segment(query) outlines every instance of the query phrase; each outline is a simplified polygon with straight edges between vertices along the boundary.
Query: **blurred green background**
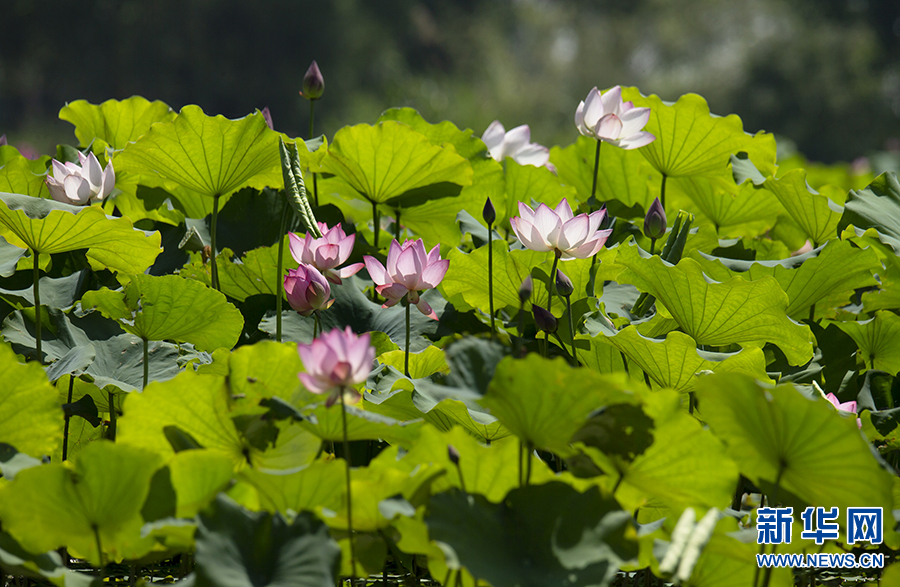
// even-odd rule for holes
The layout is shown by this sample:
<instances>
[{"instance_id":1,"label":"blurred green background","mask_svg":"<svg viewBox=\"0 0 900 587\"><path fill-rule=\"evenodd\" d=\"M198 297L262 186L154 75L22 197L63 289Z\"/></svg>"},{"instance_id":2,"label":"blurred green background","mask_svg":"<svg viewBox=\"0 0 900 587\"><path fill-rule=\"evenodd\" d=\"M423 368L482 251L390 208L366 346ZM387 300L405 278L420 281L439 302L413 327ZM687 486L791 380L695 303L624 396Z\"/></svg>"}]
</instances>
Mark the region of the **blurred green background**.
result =
<instances>
[{"instance_id":1,"label":"blurred green background","mask_svg":"<svg viewBox=\"0 0 900 587\"><path fill-rule=\"evenodd\" d=\"M298 96L303 73L316 58L326 79L325 95L317 105L317 131L332 135L342 125L373 121L385 108L411 105L432 122L445 119L480 133L496 118L509 128L526 122L532 129L532 140L547 145L572 143L578 134L572 121L577 104L593 86L633 85L670 101L689 91L704 95L715 114L740 114L747 131L774 130L784 147L792 143L812 160L829 162L900 149L900 0L681 0L586 1L582 0L259 0L114 0L72 1L0 0L0 131L14 144L27 143L46 153L58 142L75 142L71 126L57 119L58 110L67 102L82 98L95 103L136 94L166 102L175 109L196 102L208 113L237 117L268 105L278 130L305 137L309 104Z\"/></svg>"}]
</instances>

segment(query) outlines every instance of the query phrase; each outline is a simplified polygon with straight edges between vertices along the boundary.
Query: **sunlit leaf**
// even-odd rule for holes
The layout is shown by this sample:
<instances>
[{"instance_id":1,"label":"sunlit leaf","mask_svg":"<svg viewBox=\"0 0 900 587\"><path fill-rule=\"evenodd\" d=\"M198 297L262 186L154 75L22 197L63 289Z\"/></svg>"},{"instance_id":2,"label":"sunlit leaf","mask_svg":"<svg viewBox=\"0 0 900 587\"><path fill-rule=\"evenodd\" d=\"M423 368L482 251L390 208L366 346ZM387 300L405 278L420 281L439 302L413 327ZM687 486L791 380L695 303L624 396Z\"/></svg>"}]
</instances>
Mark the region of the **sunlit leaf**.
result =
<instances>
[{"instance_id":1,"label":"sunlit leaf","mask_svg":"<svg viewBox=\"0 0 900 587\"><path fill-rule=\"evenodd\" d=\"M764 185L765 189L771 191L790 215L800 226L809 240L816 246L823 244L830 238L834 238L838 232L838 224L841 219L842 209L828 198L811 189L806 182L805 173L801 170L795 170L778 179L768 178Z\"/></svg>"},{"instance_id":2,"label":"sunlit leaf","mask_svg":"<svg viewBox=\"0 0 900 587\"><path fill-rule=\"evenodd\" d=\"M0 388L0 442L13 446L20 452L37 458L53 454L62 436L63 414L56 390L50 385L42 368L38 363L32 362L21 364L8 344L2 343L0 347L0 370L3 374L3 384Z\"/></svg>"},{"instance_id":3,"label":"sunlit leaf","mask_svg":"<svg viewBox=\"0 0 900 587\"><path fill-rule=\"evenodd\" d=\"M843 215L840 219L838 228L841 232L850 224L862 229L875 228L881 240L892 247L896 253L900 253L900 184L895 173L891 172L886 172L875 178L864 190L851 190L845 203Z\"/></svg>"},{"instance_id":4,"label":"sunlit leaf","mask_svg":"<svg viewBox=\"0 0 900 587\"><path fill-rule=\"evenodd\" d=\"M27 195L40 198L49 198L49 191L45 182L49 157L44 156L36 160L31 160L23 156L12 146L5 145L0 147L0 191Z\"/></svg>"},{"instance_id":5,"label":"sunlit leaf","mask_svg":"<svg viewBox=\"0 0 900 587\"><path fill-rule=\"evenodd\" d=\"M151 102L140 96L133 96L125 100L108 100L99 105L91 104L84 100L79 100L69 103L60 110L59 118L69 122L75 126L75 134L83 147L90 145L95 139L99 139L114 149L122 150L128 142L133 142L148 132L152 124L158 122L168 122L175 118L175 114L168 105L160 101Z\"/></svg>"},{"instance_id":6,"label":"sunlit leaf","mask_svg":"<svg viewBox=\"0 0 900 587\"><path fill-rule=\"evenodd\" d=\"M854 322L831 322L852 338L859 348L857 356L858 362L868 369L875 369L892 373L900 372L900 316L888 311L878 311L873 318L864 321Z\"/></svg>"}]
</instances>

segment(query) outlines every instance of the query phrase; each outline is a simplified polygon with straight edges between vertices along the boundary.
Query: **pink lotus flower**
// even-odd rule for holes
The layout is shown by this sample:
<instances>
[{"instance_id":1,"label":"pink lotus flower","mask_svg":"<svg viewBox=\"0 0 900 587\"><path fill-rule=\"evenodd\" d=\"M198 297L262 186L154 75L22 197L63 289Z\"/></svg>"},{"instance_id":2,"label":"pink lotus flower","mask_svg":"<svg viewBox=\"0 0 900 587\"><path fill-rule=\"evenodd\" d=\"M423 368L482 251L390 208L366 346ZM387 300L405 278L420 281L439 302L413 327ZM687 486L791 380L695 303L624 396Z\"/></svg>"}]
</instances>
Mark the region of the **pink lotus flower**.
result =
<instances>
[{"instance_id":1,"label":"pink lotus flower","mask_svg":"<svg viewBox=\"0 0 900 587\"><path fill-rule=\"evenodd\" d=\"M345 262L351 254L355 241L355 235L346 235L339 224L329 229L325 223L319 222L318 226L323 236L319 238L314 238L308 233L302 237L294 233L289 233L290 251L293 257L297 262L314 266L320 272L333 284L342 284L342 278L346 278L358 272L364 265L360 262L336 271L333 269Z\"/></svg>"},{"instance_id":2,"label":"pink lotus flower","mask_svg":"<svg viewBox=\"0 0 900 587\"><path fill-rule=\"evenodd\" d=\"M341 393L348 393L352 395L351 401L357 401L360 395L351 387L365 381L371 370L375 355L375 349L371 346L369 332L357 337L348 326L344 330L334 329L313 340L310 344L298 344L298 351L306 372L298 374L299 379L308 390L317 394L333 393L325 403L330 406L339 398Z\"/></svg>"},{"instance_id":3,"label":"pink lotus flower","mask_svg":"<svg viewBox=\"0 0 900 587\"><path fill-rule=\"evenodd\" d=\"M650 108L635 108L632 102L622 102L620 86L616 86L601 95L596 86L589 92L585 100L580 103L575 114L575 124L581 134L609 143L624 149L636 149L652 142L657 138L652 134L642 130L650 119Z\"/></svg>"},{"instance_id":4,"label":"pink lotus flower","mask_svg":"<svg viewBox=\"0 0 900 587\"><path fill-rule=\"evenodd\" d=\"M284 289L289 303L292 308L304 316L308 316L315 311L326 309L332 305L334 300L330 299L331 290L328 281L316 268L310 265L301 264L296 270L289 270L284 279Z\"/></svg>"},{"instance_id":5,"label":"pink lotus flower","mask_svg":"<svg viewBox=\"0 0 900 587\"><path fill-rule=\"evenodd\" d=\"M547 165L549 161L549 149L538 144L530 142L530 129L528 125L521 125L505 133L505 127L496 119L491 123L482 136L482 140L487 147L492 158L497 161L502 163L506 157L512 157L519 165L532 165L538 167Z\"/></svg>"},{"instance_id":6,"label":"pink lotus flower","mask_svg":"<svg viewBox=\"0 0 900 587\"><path fill-rule=\"evenodd\" d=\"M387 258L386 267L373 257L364 256L365 265L376 286L376 291L388 300L382 307L389 307L398 303L407 294L409 303L415 304L421 313L437 321L437 315L427 302L420 298L419 291L434 288L441 282L449 267L449 260L441 260L438 244L426 254L424 244L420 238L413 241L407 241L400 245L396 239L392 241Z\"/></svg>"},{"instance_id":7,"label":"pink lotus flower","mask_svg":"<svg viewBox=\"0 0 900 587\"><path fill-rule=\"evenodd\" d=\"M850 401L841 403L837 397L831 393L827 393L826 398L838 411L855 414L857 413L857 401ZM857 417L858 428L862 428L861 420Z\"/></svg>"},{"instance_id":8,"label":"pink lotus flower","mask_svg":"<svg viewBox=\"0 0 900 587\"><path fill-rule=\"evenodd\" d=\"M75 205L85 205L91 202L99 202L112 192L115 184L115 176L111 158L105 169L101 169L99 161L92 152L87 156L78 151L80 166L70 161L64 164L56 160L52 160L53 176L48 175L45 180L52 198L58 202Z\"/></svg>"},{"instance_id":9,"label":"pink lotus flower","mask_svg":"<svg viewBox=\"0 0 900 587\"><path fill-rule=\"evenodd\" d=\"M612 231L608 230L598 230L600 223L605 215L605 209L596 212L574 216L569 204L564 198L553 211L543 202L535 211L520 201L518 205L520 216L511 218L510 223L516 235L526 248L536 251L554 251L564 260L589 257L595 254L602 248Z\"/></svg>"}]
</instances>

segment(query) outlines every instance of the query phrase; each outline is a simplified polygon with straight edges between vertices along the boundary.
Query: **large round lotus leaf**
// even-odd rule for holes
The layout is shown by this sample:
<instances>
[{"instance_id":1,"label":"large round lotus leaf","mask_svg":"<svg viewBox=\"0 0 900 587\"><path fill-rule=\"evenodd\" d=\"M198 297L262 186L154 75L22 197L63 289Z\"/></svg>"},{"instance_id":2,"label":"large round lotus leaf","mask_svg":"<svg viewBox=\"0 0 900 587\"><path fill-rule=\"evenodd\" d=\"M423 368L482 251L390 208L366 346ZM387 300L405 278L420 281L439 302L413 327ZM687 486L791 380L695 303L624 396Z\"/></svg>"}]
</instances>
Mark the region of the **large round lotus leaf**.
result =
<instances>
[{"instance_id":1,"label":"large round lotus leaf","mask_svg":"<svg viewBox=\"0 0 900 587\"><path fill-rule=\"evenodd\" d=\"M593 411L603 406L616 403L635 403L638 399L628 391L630 387L624 378L604 375L586 370L573 368L562 359L548 360L532 354L521 360L506 357L498 366L488 392L480 402L517 437L531 446L552 451L562 456L571 454L570 440Z\"/></svg>"},{"instance_id":2,"label":"large round lotus leaf","mask_svg":"<svg viewBox=\"0 0 900 587\"><path fill-rule=\"evenodd\" d=\"M129 143L114 160L115 170L137 175L141 184L166 189L180 201L188 217L201 218L212 212L213 196L226 196L243 187L261 189L267 186L282 187L283 181L278 148L279 135L269 129L261 113L256 113L237 120L230 120L222 116L208 117L198 106L188 105L171 121L155 125L134 143Z\"/></svg>"},{"instance_id":3,"label":"large round lotus leaf","mask_svg":"<svg viewBox=\"0 0 900 587\"><path fill-rule=\"evenodd\" d=\"M843 209L824 195L820 194L807 185L804 170L793 170L778 179L769 177L764 184L765 189L773 192L782 205L788 212L793 220L797 223L814 246L822 244L829 239L837 236L839 223Z\"/></svg>"},{"instance_id":4,"label":"large round lotus leaf","mask_svg":"<svg viewBox=\"0 0 900 587\"><path fill-rule=\"evenodd\" d=\"M877 311L874 318L859 322L831 322L852 338L857 344L859 351L856 359L867 368L896 373L900 370L900 317L890 311Z\"/></svg>"},{"instance_id":5,"label":"large round lotus leaf","mask_svg":"<svg viewBox=\"0 0 900 587\"><path fill-rule=\"evenodd\" d=\"M342 458L324 461L317 461L300 471L287 474L270 474L254 469L246 469L240 473L241 478L255 487L258 493L260 504L265 510L288 515L292 512L309 511L319 511L325 507L335 512L341 505L341 501L345 488L346 462Z\"/></svg>"},{"instance_id":6,"label":"large round lotus leaf","mask_svg":"<svg viewBox=\"0 0 900 587\"><path fill-rule=\"evenodd\" d=\"M243 318L239 311L225 299L225 295L198 282L172 275L155 276L141 274L130 276L122 291L114 291L104 288L86 293L81 300L84 308L96 308L107 317L118 321L123 329L146 340L172 340L191 343L199 350L214 350L221 347L231 348L237 341L243 327Z\"/></svg>"},{"instance_id":7,"label":"large round lotus leaf","mask_svg":"<svg viewBox=\"0 0 900 587\"><path fill-rule=\"evenodd\" d=\"M414 443L422 426L422 421L401 422L385 416L360 409L353 406L346 406L346 433L349 441L381 439L404 446L409 446ZM303 421L300 425L323 440L341 443L344 437L343 419L340 406L335 404L330 407L320 405L310 412L311 419Z\"/></svg>"},{"instance_id":8,"label":"large round lotus leaf","mask_svg":"<svg viewBox=\"0 0 900 587\"><path fill-rule=\"evenodd\" d=\"M773 276L790 299L786 314L796 319L805 318L811 306L829 298L837 292L846 292L847 301L855 289L877 285L872 273L881 273L882 266L875 251L870 247L861 249L846 241L830 240L824 245L806 254L791 258L767 261L746 261L715 257L698 252L694 256L707 276L719 281L724 281L736 275L752 281L767 275Z\"/></svg>"},{"instance_id":9,"label":"large round lotus leaf","mask_svg":"<svg viewBox=\"0 0 900 587\"><path fill-rule=\"evenodd\" d=\"M768 388L746 376L728 374L705 377L699 382L697 394L701 415L716 436L722 440L743 474L765 491L773 503L845 508L859 506L892 508L892 479L873 457L866 441L860 434L855 421L844 418L824 399L813 400L801 394L791 385Z\"/></svg>"},{"instance_id":10,"label":"large round lotus leaf","mask_svg":"<svg viewBox=\"0 0 900 587\"><path fill-rule=\"evenodd\" d=\"M695 94L684 94L674 104L664 102L656 95L642 96L636 88L622 88L623 100L631 100L636 107L649 107L651 111L649 121L644 130L656 136L656 140L639 150L659 172L672 177L709 174L728 164L730 155L745 151L758 168L769 174L774 173L775 165L775 141L773 135L762 132L752 135L745 133L740 118L734 114L724 117L711 115L705 99Z\"/></svg>"},{"instance_id":11,"label":"large round lotus leaf","mask_svg":"<svg viewBox=\"0 0 900 587\"><path fill-rule=\"evenodd\" d=\"M20 472L14 481L0 489L0 515L5 529L26 549L33 552L45 552L65 545L77 557L88 559L96 567L101 563L94 536L97 531L104 552L111 558L133 553L140 547L141 509L148 492L151 478L161 463L159 455L133 447L101 441L92 444L80 451L73 470L61 464L44 465Z\"/></svg>"},{"instance_id":12,"label":"large round lotus leaf","mask_svg":"<svg viewBox=\"0 0 900 587\"><path fill-rule=\"evenodd\" d=\"M575 189L571 186L562 184L559 178L544 166L538 167L531 165L520 165L511 159L507 159L505 163L506 169L506 208L498 208L496 226L503 220L507 220L512 217L519 216L518 203L522 201L533 208L539 204L543 203L554 209L563 200L567 200L573 208L577 207L577 195Z\"/></svg>"},{"instance_id":13,"label":"large round lotus leaf","mask_svg":"<svg viewBox=\"0 0 900 587\"><path fill-rule=\"evenodd\" d=\"M188 450L177 453L169 463L171 483L177 497L176 516L180 518L191 518L214 499L216 495L227 487L233 475L233 466L231 460L225 456L211 451Z\"/></svg>"},{"instance_id":14,"label":"large round lotus leaf","mask_svg":"<svg viewBox=\"0 0 900 587\"><path fill-rule=\"evenodd\" d=\"M0 221L17 239L15 245L51 254L87 249L87 258L94 270L106 269L127 273L142 273L152 264L161 250L160 246L161 238L159 232L147 233L135 229L129 219L108 217L98 206L75 207L50 200L16 194L0 193Z\"/></svg>"},{"instance_id":15,"label":"large round lotus leaf","mask_svg":"<svg viewBox=\"0 0 900 587\"><path fill-rule=\"evenodd\" d=\"M448 183L463 186L472 184L472 165L457 153L455 148L449 144L443 147L432 144L427 137L415 131L407 125L394 121L386 121L373 126L363 124L343 128L336 133L322 164L324 170L341 178L371 202L386 203L414 189L441 183Z\"/></svg>"},{"instance_id":16,"label":"large round lotus leaf","mask_svg":"<svg viewBox=\"0 0 900 587\"><path fill-rule=\"evenodd\" d=\"M713 224L720 236L755 236L764 232L773 226L779 213L783 211L775 197L766 190L759 190L749 181L737 186L728 168L723 168L721 173L713 176L674 178L667 183L667 203L670 213L680 208L698 214L696 224L708 222Z\"/></svg>"},{"instance_id":17,"label":"large round lotus leaf","mask_svg":"<svg viewBox=\"0 0 900 587\"><path fill-rule=\"evenodd\" d=\"M600 168L597 174L597 192L595 196L598 201L614 201L626 207L637 206L644 211L652 201L652 194L648 187L648 178L652 176L655 183L659 183L659 177L647 160L638 150L624 150L607 145L601 147ZM590 196L593 183L594 163L597 145L597 141L588 137L579 136L575 143L564 148L556 146L550 148L550 162L556 166L560 180L567 185L574 187L577 192L579 201L586 201Z\"/></svg>"},{"instance_id":18,"label":"large round lotus leaf","mask_svg":"<svg viewBox=\"0 0 900 587\"><path fill-rule=\"evenodd\" d=\"M43 156L36 160L31 160L21 155L15 147L4 145L0 147L0 191L19 194L25 194L39 198L49 197L49 190L45 182L46 173L49 157Z\"/></svg>"},{"instance_id":19,"label":"large round lotus leaf","mask_svg":"<svg viewBox=\"0 0 900 587\"><path fill-rule=\"evenodd\" d=\"M124 100L108 100L99 105L91 104L83 99L69 103L60 110L59 118L69 122L75 126L75 134L82 146L90 145L95 139L99 139L114 149L121 150L129 143L136 140L148 132L152 124L159 122L169 122L176 116L168 105L161 101L150 101L140 96L133 96Z\"/></svg>"},{"instance_id":20,"label":"large round lotus leaf","mask_svg":"<svg viewBox=\"0 0 900 587\"><path fill-rule=\"evenodd\" d=\"M844 211L838 225L838 230L842 231L850 225L863 229L872 228L876 229L879 239L892 247L894 251L900 253L900 183L895 172L885 172L874 179L864 190L851 190L845 203Z\"/></svg>"},{"instance_id":21,"label":"large round lotus leaf","mask_svg":"<svg viewBox=\"0 0 900 587\"><path fill-rule=\"evenodd\" d=\"M603 498L596 487L581 493L560 481L543 485L522 487L511 491L502 504L492 504L479 495L471 496L456 490L436 495L430 499L426 520L431 538L448 545L467 569L476 577L485 579L495 587L534 587L551 585L604 586L610 583L622 563L637 558L638 550L630 512L623 511L612 498Z\"/></svg>"},{"instance_id":22,"label":"large round lotus leaf","mask_svg":"<svg viewBox=\"0 0 900 587\"><path fill-rule=\"evenodd\" d=\"M752 282L736 277L723 282L712 281L706 277L697 261L686 257L674 266L661 260L659 256L645 257L634 247L619 247L617 261L627 266L627 270L619 274L619 281L632 284L655 297L658 304L662 303L680 327L699 344L722 346L733 344L760 346L770 342L779 346L792 365L805 364L813 355L812 335L808 327L794 322L787 317L788 298L775 279L767 276Z\"/></svg>"},{"instance_id":23,"label":"large round lotus leaf","mask_svg":"<svg viewBox=\"0 0 900 587\"><path fill-rule=\"evenodd\" d=\"M341 552L336 542L330 538L327 527L310 513L301 513L289 524L281 515L247 511L226 496L219 496L209 510L200 516L196 536L196 569L193 584L199 587L257 587L274 586L318 587L335 584Z\"/></svg>"},{"instance_id":24,"label":"large round lotus leaf","mask_svg":"<svg viewBox=\"0 0 900 587\"><path fill-rule=\"evenodd\" d=\"M33 362L21 364L12 350L6 343L0 343L0 373L3 373L3 383L0 387L0 442L13 446L20 452L39 458L44 455L52 455L61 439L63 426L63 415L56 391L49 382L40 364Z\"/></svg>"}]
</instances>

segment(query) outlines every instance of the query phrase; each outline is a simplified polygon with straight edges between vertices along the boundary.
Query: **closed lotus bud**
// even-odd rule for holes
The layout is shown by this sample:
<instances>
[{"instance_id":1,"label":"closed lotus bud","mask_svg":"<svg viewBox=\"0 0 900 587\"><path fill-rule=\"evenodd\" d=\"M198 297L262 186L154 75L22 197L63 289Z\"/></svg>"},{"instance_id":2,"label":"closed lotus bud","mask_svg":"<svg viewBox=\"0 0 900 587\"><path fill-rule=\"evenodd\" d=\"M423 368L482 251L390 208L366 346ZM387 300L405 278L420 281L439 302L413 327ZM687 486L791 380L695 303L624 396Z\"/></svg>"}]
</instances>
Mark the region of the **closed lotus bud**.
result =
<instances>
[{"instance_id":1,"label":"closed lotus bud","mask_svg":"<svg viewBox=\"0 0 900 587\"><path fill-rule=\"evenodd\" d=\"M267 125L271 129L269 130L274 130L273 122L269 108L266 105L261 112Z\"/></svg>"},{"instance_id":2,"label":"closed lotus bud","mask_svg":"<svg viewBox=\"0 0 900 587\"><path fill-rule=\"evenodd\" d=\"M315 100L320 99L324 91L324 79L320 70L315 60L313 60L303 79L302 88L302 95L310 100Z\"/></svg>"},{"instance_id":3,"label":"closed lotus bud","mask_svg":"<svg viewBox=\"0 0 900 587\"><path fill-rule=\"evenodd\" d=\"M455 465L459 465L460 458L460 454L458 450L452 445L448 445L448 456L450 461Z\"/></svg>"},{"instance_id":4,"label":"closed lotus bud","mask_svg":"<svg viewBox=\"0 0 900 587\"><path fill-rule=\"evenodd\" d=\"M538 329L549 334L556 332L558 326L558 322L555 316L547 310L537 305L532 305L535 322L538 328Z\"/></svg>"},{"instance_id":5,"label":"closed lotus bud","mask_svg":"<svg viewBox=\"0 0 900 587\"><path fill-rule=\"evenodd\" d=\"M555 285L558 293L564 297L569 297L574 291L574 286L572 282L559 268L557 271Z\"/></svg>"},{"instance_id":6,"label":"closed lotus bud","mask_svg":"<svg viewBox=\"0 0 900 587\"><path fill-rule=\"evenodd\" d=\"M2 135L0 135L0 146L8 145L6 135L4 134Z\"/></svg>"},{"instance_id":7,"label":"closed lotus bud","mask_svg":"<svg viewBox=\"0 0 900 587\"><path fill-rule=\"evenodd\" d=\"M532 294L533 290L533 283L530 275L523 280L518 293L519 295L520 303L523 304L529 300Z\"/></svg>"},{"instance_id":8,"label":"closed lotus bud","mask_svg":"<svg viewBox=\"0 0 900 587\"><path fill-rule=\"evenodd\" d=\"M496 214L495 209L490 198L487 198L485 205L483 209L483 218L487 225L490 226L493 224L496 219Z\"/></svg>"},{"instance_id":9,"label":"closed lotus bud","mask_svg":"<svg viewBox=\"0 0 900 587\"><path fill-rule=\"evenodd\" d=\"M665 234L667 225L667 221L664 209L658 198L656 198L648 209L644 222L643 230L647 238L656 239L662 238Z\"/></svg>"}]
</instances>

